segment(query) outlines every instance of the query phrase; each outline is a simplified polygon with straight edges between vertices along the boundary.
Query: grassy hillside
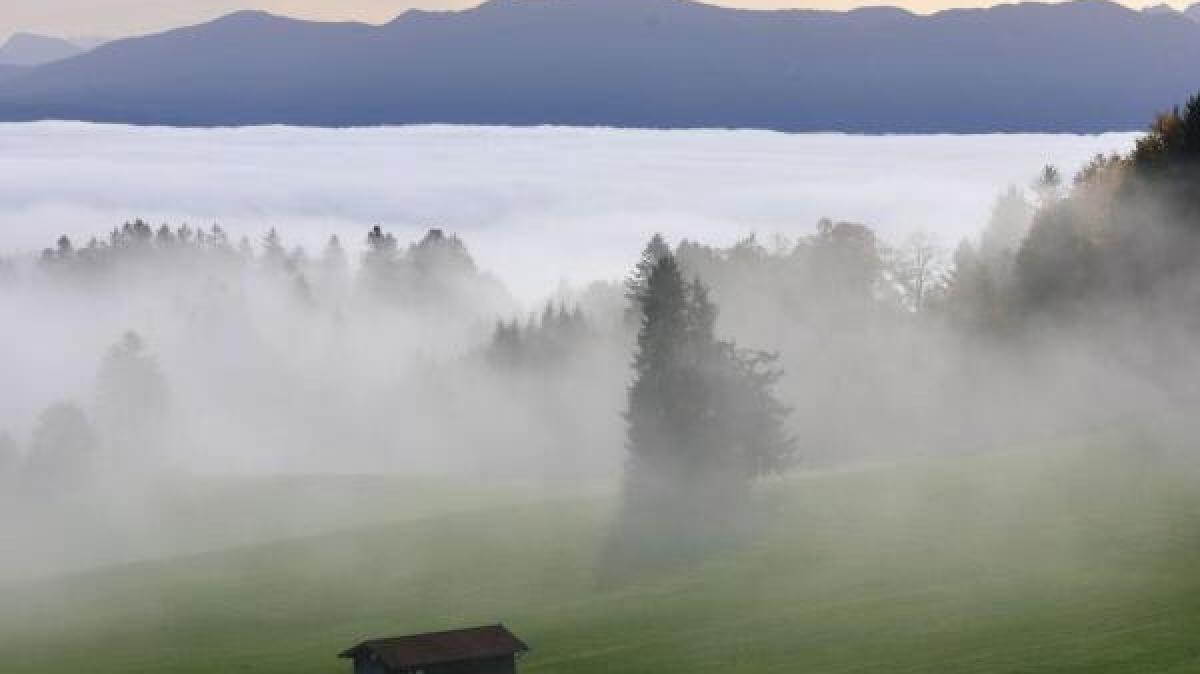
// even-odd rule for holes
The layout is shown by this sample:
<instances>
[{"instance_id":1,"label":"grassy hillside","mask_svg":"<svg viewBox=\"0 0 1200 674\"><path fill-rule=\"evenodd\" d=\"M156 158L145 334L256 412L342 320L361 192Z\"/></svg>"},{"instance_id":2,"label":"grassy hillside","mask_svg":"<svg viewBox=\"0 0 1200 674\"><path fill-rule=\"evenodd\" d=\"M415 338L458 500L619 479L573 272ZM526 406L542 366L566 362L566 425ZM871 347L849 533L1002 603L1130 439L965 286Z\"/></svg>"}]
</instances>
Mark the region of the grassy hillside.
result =
<instances>
[{"instance_id":1,"label":"grassy hillside","mask_svg":"<svg viewBox=\"0 0 1200 674\"><path fill-rule=\"evenodd\" d=\"M632 672L1179 672L1200 671L1200 475L1194 463L1144 449L1093 448L983 456L842 473L791 477L765 486L760 495L761 527L741 544L670 573L603 588L594 580L611 508L601 500L506 506L110 570L0 592L0 669L10 674L57 671L181 674L193 672L330 673L349 671L333 654L364 637L502 621L533 645L522 671L551 673Z\"/></svg>"},{"instance_id":2,"label":"grassy hillside","mask_svg":"<svg viewBox=\"0 0 1200 674\"><path fill-rule=\"evenodd\" d=\"M331 476L229 477L182 478L153 483L143 490L132 491L115 486L104 488L101 496L80 495L59 502L38 497L36 512L0 488L0 528L7 546L0 558L0 585L16 580L83 571L105 565L147 559L165 558L344 530L348 528L405 521L500 504L527 502L544 498L545 488L533 492L510 486L483 487L476 483L444 479L385 476Z\"/></svg>"}]
</instances>

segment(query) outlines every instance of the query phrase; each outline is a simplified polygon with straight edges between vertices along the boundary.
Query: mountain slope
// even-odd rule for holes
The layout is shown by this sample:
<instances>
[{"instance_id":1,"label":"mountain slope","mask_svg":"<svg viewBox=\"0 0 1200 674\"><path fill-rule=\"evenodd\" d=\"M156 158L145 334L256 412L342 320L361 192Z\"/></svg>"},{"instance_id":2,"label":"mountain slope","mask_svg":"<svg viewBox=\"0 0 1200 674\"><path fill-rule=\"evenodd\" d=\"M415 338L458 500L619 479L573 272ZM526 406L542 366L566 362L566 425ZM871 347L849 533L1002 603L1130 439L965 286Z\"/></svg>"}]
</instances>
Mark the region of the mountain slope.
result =
<instances>
[{"instance_id":1,"label":"mountain slope","mask_svg":"<svg viewBox=\"0 0 1200 674\"><path fill-rule=\"evenodd\" d=\"M0 49L0 65L21 66L34 66L61 60L81 53L82 49L68 41L57 38L21 33L12 36Z\"/></svg>"},{"instance_id":2,"label":"mountain slope","mask_svg":"<svg viewBox=\"0 0 1200 674\"><path fill-rule=\"evenodd\" d=\"M503 507L157 563L142 564L21 588L0 586L0 655L6 674L86 670L89 674L239 672L262 674L325 674L349 670L333 654L367 637L503 621L533 646L521 671L584 674L620 671L631 674L805 672L1127 673L1196 671L1200 606L1197 465L1159 453L1096 449L989 456L782 480L765 489L762 527L742 543L665 573L600 585L596 580L611 511L607 503L583 502Z\"/></svg>"},{"instance_id":3,"label":"mountain slope","mask_svg":"<svg viewBox=\"0 0 1200 674\"><path fill-rule=\"evenodd\" d=\"M27 73L30 69L29 67L16 65L0 64L0 82L15 78L20 75Z\"/></svg>"},{"instance_id":4,"label":"mountain slope","mask_svg":"<svg viewBox=\"0 0 1200 674\"><path fill-rule=\"evenodd\" d=\"M647 127L749 127L788 130L903 131L1091 131L1141 128L1154 112L1200 90L1200 25L1181 16L1138 12L1101 0L1081 0L1059 5L1029 3L917 16L897 9L873 8L846 12L733 10L681 0L493 0L477 8L458 12L407 12L388 25L319 24L245 11L204 25L108 44L80 57L43 66L0 87L0 119L71 118L98 121L191 125L283 123L315 125L356 125L416 123L617 125Z\"/></svg>"}]
</instances>

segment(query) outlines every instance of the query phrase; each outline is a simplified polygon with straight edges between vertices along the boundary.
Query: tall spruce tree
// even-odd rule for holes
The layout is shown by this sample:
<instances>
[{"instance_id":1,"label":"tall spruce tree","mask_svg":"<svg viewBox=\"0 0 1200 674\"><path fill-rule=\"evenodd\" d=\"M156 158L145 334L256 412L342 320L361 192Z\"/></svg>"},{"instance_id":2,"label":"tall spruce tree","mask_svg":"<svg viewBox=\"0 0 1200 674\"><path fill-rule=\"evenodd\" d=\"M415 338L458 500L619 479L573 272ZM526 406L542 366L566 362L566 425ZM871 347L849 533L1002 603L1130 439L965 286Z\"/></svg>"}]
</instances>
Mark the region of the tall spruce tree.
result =
<instances>
[{"instance_id":1,"label":"tall spruce tree","mask_svg":"<svg viewBox=\"0 0 1200 674\"><path fill-rule=\"evenodd\" d=\"M630 470L635 473L650 472L667 474L675 471L687 451L686 438L693 415L684 409L699 392L694 386L698 370L689 366L689 298L689 292L674 257L667 253L646 274L646 283L634 293L635 310L641 318L634 364L635 378L630 390L626 418L628 425L628 449L631 454Z\"/></svg>"},{"instance_id":2,"label":"tall spruce tree","mask_svg":"<svg viewBox=\"0 0 1200 674\"><path fill-rule=\"evenodd\" d=\"M625 297L629 305L626 311L625 316L627 323L636 325L639 320L639 296L644 293L649 282L650 275L660 260L667 256L671 255L671 250L661 234L656 233L647 244L640 258L629 277L625 281Z\"/></svg>"},{"instance_id":3,"label":"tall spruce tree","mask_svg":"<svg viewBox=\"0 0 1200 674\"><path fill-rule=\"evenodd\" d=\"M780 375L772 354L741 349L715 337L717 309L701 281L686 282L673 255L663 254L646 274L644 284L632 286L635 308L641 318L626 420L628 424L627 507L637 510L650 510L687 517L699 515L709 522L718 522L723 510L735 509L753 478L785 469L794 459L795 445L783 427L789 410L774 397L773 388Z\"/></svg>"},{"instance_id":4,"label":"tall spruce tree","mask_svg":"<svg viewBox=\"0 0 1200 674\"><path fill-rule=\"evenodd\" d=\"M671 254L670 248L661 234L655 233L647 244L639 260L635 265L634 269L626 281L626 298L636 307L639 295L644 292L651 274L661 259Z\"/></svg>"}]
</instances>

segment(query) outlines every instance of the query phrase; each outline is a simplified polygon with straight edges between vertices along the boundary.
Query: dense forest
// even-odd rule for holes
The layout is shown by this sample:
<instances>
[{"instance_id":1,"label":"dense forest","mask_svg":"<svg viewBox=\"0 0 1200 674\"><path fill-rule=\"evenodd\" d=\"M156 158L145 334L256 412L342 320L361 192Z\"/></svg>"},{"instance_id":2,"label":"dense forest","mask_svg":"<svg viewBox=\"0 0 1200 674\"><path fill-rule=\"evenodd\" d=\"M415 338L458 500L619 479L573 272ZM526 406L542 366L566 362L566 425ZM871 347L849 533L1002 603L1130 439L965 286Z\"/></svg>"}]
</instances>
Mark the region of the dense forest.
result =
<instances>
[{"instance_id":1,"label":"dense forest","mask_svg":"<svg viewBox=\"0 0 1200 674\"><path fill-rule=\"evenodd\" d=\"M826 219L764 241L752 236L726 248L653 236L625 279L559 288L531 311L512 298L501 280L479 268L464 241L437 228L406 246L378 225L355 243L332 237L320 252L289 245L281 231L235 240L221 228L131 222L83 242L61 236L37 258L13 257L0 263L0 303L16 320L6 340L21 386L7 387L0 412L0 479L7 497L38 503L85 502L100 489L132 490L157 475L192 471L369 472L410 471L587 483L623 475L627 528L643 527L647 511L706 526L740 509L754 480L796 467L821 468L914 455L977 452L1189 409L1196 401L1196 341L1200 334L1200 96L1159 117L1127 156L1100 156L1069 179L1050 166L998 194L990 222L980 235L948 251L928 235L884 243L867 225ZM1162 436L1146 443L1169 451L1183 439Z\"/></svg>"}]
</instances>

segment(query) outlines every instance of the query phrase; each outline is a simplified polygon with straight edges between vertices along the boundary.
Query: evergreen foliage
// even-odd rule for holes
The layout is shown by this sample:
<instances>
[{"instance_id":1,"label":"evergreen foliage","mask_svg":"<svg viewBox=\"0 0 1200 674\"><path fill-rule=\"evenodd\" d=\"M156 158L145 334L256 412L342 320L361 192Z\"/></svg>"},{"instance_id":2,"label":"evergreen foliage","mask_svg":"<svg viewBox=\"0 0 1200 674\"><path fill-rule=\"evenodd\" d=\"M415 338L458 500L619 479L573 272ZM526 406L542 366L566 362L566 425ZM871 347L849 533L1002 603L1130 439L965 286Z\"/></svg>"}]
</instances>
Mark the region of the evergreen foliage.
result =
<instances>
[{"instance_id":1,"label":"evergreen foliage","mask_svg":"<svg viewBox=\"0 0 1200 674\"><path fill-rule=\"evenodd\" d=\"M655 233L645 247L640 258L626 281L626 299L631 306L632 310L636 311L639 298L646 290L651 274L660 261L671 254L670 248L661 234Z\"/></svg>"},{"instance_id":2,"label":"evergreen foliage","mask_svg":"<svg viewBox=\"0 0 1200 674\"><path fill-rule=\"evenodd\" d=\"M530 317L526 325L522 326L518 320L498 321L486 351L486 359L494 365L511 368L515 367L532 368L559 365L578 353L584 340L591 338L591 331L579 305L569 312L564 304L556 306L548 301L540 315Z\"/></svg>"},{"instance_id":3,"label":"evergreen foliage","mask_svg":"<svg viewBox=\"0 0 1200 674\"><path fill-rule=\"evenodd\" d=\"M430 229L421 240L410 245L403 253L395 236L376 225L368 234L361 275L361 283L375 297L396 305L417 309L456 309L476 303L492 303L505 306L509 301L504 290L495 279L480 272L462 240L455 235L446 235L442 229Z\"/></svg>"},{"instance_id":4,"label":"evergreen foliage","mask_svg":"<svg viewBox=\"0 0 1200 674\"><path fill-rule=\"evenodd\" d=\"M685 530L720 534L723 525L738 517L752 479L787 469L795 459L796 444L784 428L789 410L776 399L772 390L781 373L772 354L741 349L715 336L717 310L704 283L685 281L674 255L666 254L644 273L633 297L640 320L626 414L628 459L625 486L626 522L640 521L650 527L641 534L657 535L656 526L681 527Z\"/></svg>"},{"instance_id":5,"label":"evergreen foliage","mask_svg":"<svg viewBox=\"0 0 1200 674\"><path fill-rule=\"evenodd\" d=\"M95 435L89 422L82 409L73 403L63 402L50 406L39 417L34 431L26 464L26 474L32 484L57 492L67 492L85 487L94 479L97 444Z\"/></svg>"}]
</instances>

